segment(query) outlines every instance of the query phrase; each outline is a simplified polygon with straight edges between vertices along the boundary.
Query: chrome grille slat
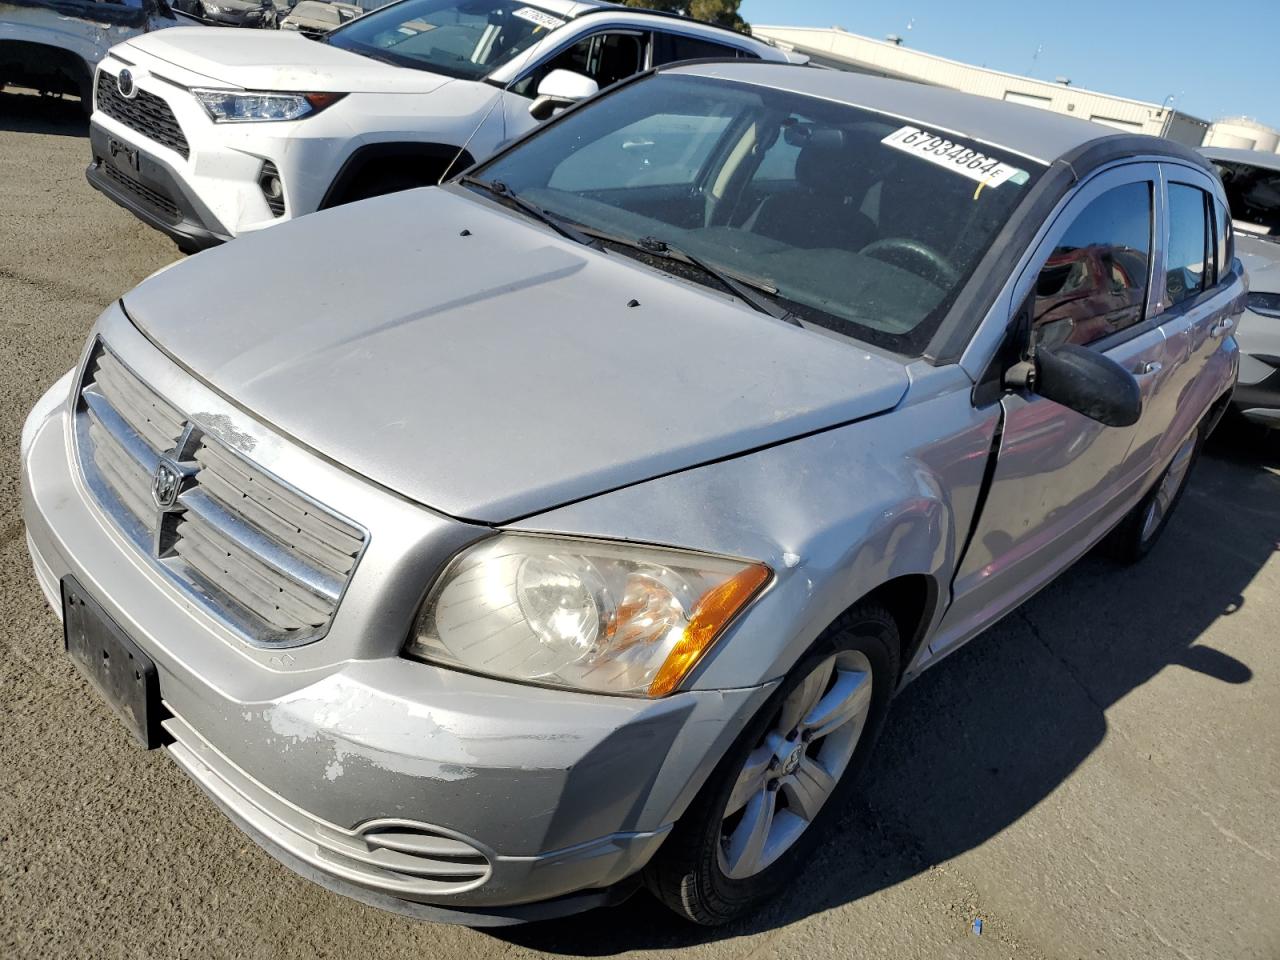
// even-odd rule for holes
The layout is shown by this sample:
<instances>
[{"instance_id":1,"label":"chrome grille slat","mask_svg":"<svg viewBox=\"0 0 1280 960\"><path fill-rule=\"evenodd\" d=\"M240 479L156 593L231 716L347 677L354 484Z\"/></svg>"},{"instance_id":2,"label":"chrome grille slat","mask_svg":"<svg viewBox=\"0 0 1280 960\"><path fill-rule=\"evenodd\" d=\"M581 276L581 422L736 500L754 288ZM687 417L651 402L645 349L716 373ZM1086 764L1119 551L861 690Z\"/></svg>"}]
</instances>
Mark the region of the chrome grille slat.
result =
<instances>
[{"instance_id":1,"label":"chrome grille slat","mask_svg":"<svg viewBox=\"0 0 1280 960\"><path fill-rule=\"evenodd\" d=\"M156 520L156 511L145 493L149 488L150 479L137 463L131 459L117 441L98 424L94 422L90 428L90 435L98 468L104 479L138 521L150 531L154 531Z\"/></svg>"},{"instance_id":2,"label":"chrome grille slat","mask_svg":"<svg viewBox=\"0 0 1280 960\"><path fill-rule=\"evenodd\" d=\"M104 353L99 360L95 374L95 384L99 391L123 419L159 453L172 447L183 431L183 418L170 406L154 396L148 396L115 359Z\"/></svg>"},{"instance_id":3,"label":"chrome grille slat","mask_svg":"<svg viewBox=\"0 0 1280 960\"><path fill-rule=\"evenodd\" d=\"M154 471L160 460L159 452L140 436L102 395L90 389L86 389L82 396L87 407L90 419L112 438L127 456L133 459L148 476Z\"/></svg>"},{"instance_id":4,"label":"chrome grille slat","mask_svg":"<svg viewBox=\"0 0 1280 960\"><path fill-rule=\"evenodd\" d=\"M277 571L283 579L331 603L335 603L341 593L342 581L327 575L301 562L288 548L256 528L241 522L237 516L210 496L202 488L198 487L183 494L179 500L188 509L187 519L194 517L202 521L202 532L228 546L261 561L263 565Z\"/></svg>"},{"instance_id":5,"label":"chrome grille slat","mask_svg":"<svg viewBox=\"0 0 1280 960\"><path fill-rule=\"evenodd\" d=\"M327 630L366 541L362 530L287 486L199 427L157 394L101 344L91 358L77 416L77 438L88 485L141 551L193 598L252 643L268 646L291 646L317 639ZM161 507L152 495L153 479L163 463L183 474L178 500L169 507Z\"/></svg>"},{"instance_id":6,"label":"chrome grille slat","mask_svg":"<svg viewBox=\"0 0 1280 960\"><path fill-rule=\"evenodd\" d=\"M216 500L225 508L243 515L274 539L320 564L336 577L346 574L353 565L355 550L348 554L333 548L303 529L282 519L249 493L237 488L221 474L207 468L201 472L201 492ZM197 462L201 462L201 452L197 452Z\"/></svg>"},{"instance_id":7,"label":"chrome grille slat","mask_svg":"<svg viewBox=\"0 0 1280 960\"><path fill-rule=\"evenodd\" d=\"M218 591L234 599L261 619L276 628L285 631L318 626L327 620L327 610L308 610L297 598L269 580L262 571L235 557L204 530L190 529L184 520L179 527L180 538L176 547L178 554L200 573L206 581Z\"/></svg>"},{"instance_id":8,"label":"chrome grille slat","mask_svg":"<svg viewBox=\"0 0 1280 960\"><path fill-rule=\"evenodd\" d=\"M266 483L243 462L222 451L218 447L206 445L196 452L196 458L204 468L225 477L245 496L251 498L285 522L297 527L348 555L357 553L364 536L358 529L319 511L306 500L268 479Z\"/></svg>"}]
</instances>

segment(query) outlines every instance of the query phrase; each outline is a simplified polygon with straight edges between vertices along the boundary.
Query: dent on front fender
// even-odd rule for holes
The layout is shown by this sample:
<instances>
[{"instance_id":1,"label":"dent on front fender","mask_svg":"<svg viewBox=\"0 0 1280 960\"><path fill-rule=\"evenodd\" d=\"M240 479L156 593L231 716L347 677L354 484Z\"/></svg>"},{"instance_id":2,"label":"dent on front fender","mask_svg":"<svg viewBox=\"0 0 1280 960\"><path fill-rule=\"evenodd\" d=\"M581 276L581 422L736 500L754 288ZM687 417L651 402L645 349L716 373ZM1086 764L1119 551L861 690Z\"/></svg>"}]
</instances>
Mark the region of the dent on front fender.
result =
<instances>
[{"instance_id":1,"label":"dent on front fender","mask_svg":"<svg viewBox=\"0 0 1280 960\"><path fill-rule=\"evenodd\" d=\"M643 483L521 521L515 528L648 542L762 560L776 571L772 585L705 658L689 685L694 689L724 689L748 686L783 675L839 614L878 586L898 576L920 574L934 579L940 597L947 597L951 578L970 526L999 414L996 406L976 410L969 400L970 381L957 366L929 372L928 398L912 401L926 391L917 383L901 406L882 415L747 455Z\"/></svg>"}]
</instances>

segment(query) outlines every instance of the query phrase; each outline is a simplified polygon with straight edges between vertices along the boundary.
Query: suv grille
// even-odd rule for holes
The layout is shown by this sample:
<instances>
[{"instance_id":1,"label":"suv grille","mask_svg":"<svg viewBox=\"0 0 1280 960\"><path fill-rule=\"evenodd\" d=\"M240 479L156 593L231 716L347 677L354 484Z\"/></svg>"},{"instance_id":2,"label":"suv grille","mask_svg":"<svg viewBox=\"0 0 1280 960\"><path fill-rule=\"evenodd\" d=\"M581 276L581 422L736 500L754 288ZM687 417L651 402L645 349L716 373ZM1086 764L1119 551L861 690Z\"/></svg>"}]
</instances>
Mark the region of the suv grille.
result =
<instances>
[{"instance_id":1,"label":"suv grille","mask_svg":"<svg viewBox=\"0 0 1280 960\"><path fill-rule=\"evenodd\" d=\"M183 218L181 210L168 194L161 190L156 189L130 176L104 160L99 159L99 168L106 177L131 194L137 199L157 212L170 222L177 225Z\"/></svg>"},{"instance_id":2,"label":"suv grille","mask_svg":"<svg viewBox=\"0 0 1280 960\"><path fill-rule=\"evenodd\" d=\"M161 98L144 90L138 90L135 98L125 98L119 93L114 76L99 70L97 77L95 98L97 109L143 134L150 139L177 152L186 160L189 156L189 147L185 136L169 105Z\"/></svg>"},{"instance_id":3,"label":"suv grille","mask_svg":"<svg viewBox=\"0 0 1280 960\"><path fill-rule=\"evenodd\" d=\"M151 390L101 344L91 358L77 416L77 437L86 478L98 499L140 549L208 610L256 645L291 646L317 639L328 627L365 543L362 530L292 489L199 428ZM169 508L160 506L167 492L173 495ZM166 478L174 481L166 492Z\"/></svg>"}]
</instances>

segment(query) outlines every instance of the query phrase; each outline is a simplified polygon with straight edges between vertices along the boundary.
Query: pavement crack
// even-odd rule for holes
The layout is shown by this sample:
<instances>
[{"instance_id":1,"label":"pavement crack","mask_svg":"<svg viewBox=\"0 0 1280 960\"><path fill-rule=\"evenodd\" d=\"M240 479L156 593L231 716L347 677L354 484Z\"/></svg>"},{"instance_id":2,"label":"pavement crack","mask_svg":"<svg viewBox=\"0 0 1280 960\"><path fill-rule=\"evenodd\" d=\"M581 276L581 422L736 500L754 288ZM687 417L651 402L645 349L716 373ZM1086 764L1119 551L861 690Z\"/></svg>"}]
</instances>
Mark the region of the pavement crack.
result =
<instances>
[{"instance_id":1,"label":"pavement crack","mask_svg":"<svg viewBox=\"0 0 1280 960\"><path fill-rule=\"evenodd\" d=\"M1023 607L1019 607L1016 611L1017 616L1025 625L1036 641L1042 646L1045 651L1059 663L1070 677L1083 692L1091 704L1097 708L1099 712L1105 714L1106 705L1098 700L1083 678L1071 663L1063 656L1055 650L1042 634L1040 629Z\"/></svg>"}]
</instances>

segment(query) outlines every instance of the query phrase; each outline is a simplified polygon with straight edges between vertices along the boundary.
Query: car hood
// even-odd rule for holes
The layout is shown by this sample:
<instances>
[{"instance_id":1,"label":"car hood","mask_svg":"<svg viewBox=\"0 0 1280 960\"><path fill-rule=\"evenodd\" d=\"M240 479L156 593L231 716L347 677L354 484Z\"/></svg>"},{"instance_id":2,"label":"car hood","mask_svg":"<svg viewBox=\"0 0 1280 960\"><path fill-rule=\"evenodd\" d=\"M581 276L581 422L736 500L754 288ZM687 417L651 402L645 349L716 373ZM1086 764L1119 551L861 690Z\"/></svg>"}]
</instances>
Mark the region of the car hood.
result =
<instances>
[{"instance_id":1,"label":"car hood","mask_svg":"<svg viewBox=\"0 0 1280 960\"><path fill-rule=\"evenodd\" d=\"M454 187L418 189L323 212L239 238L152 277L123 298L124 307L138 328L171 357L254 415L336 462L402 495L456 517L494 524L874 414L897 405L909 385L905 365L844 341L775 320L702 286L668 277L627 257L581 247L501 207Z\"/></svg>"},{"instance_id":2,"label":"car hood","mask_svg":"<svg viewBox=\"0 0 1280 960\"><path fill-rule=\"evenodd\" d=\"M1262 239L1237 231L1236 236L1236 251L1244 265L1249 279L1249 289L1257 292L1280 293L1280 240Z\"/></svg>"},{"instance_id":3,"label":"car hood","mask_svg":"<svg viewBox=\"0 0 1280 960\"><path fill-rule=\"evenodd\" d=\"M131 38L124 46L219 84L253 90L311 92L390 93L422 94L432 92L451 80L440 74L388 64L312 40L296 32L275 30L245 31L193 27L168 29Z\"/></svg>"}]
</instances>

